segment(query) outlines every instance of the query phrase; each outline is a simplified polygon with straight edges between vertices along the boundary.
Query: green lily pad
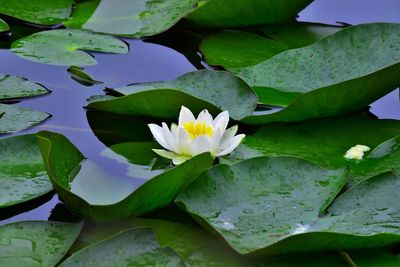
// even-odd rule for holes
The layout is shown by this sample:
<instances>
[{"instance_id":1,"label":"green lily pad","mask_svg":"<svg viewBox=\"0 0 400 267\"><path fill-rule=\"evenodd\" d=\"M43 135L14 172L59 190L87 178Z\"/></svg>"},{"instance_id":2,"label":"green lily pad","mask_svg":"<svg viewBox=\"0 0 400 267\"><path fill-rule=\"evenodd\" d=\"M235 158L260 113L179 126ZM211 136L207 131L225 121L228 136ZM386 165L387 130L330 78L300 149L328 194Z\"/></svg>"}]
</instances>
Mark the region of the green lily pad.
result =
<instances>
[{"instance_id":1,"label":"green lily pad","mask_svg":"<svg viewBox=\"0 0 400 267\"><path fill-rule=\"evenodd\" d=\"M37 143L35 135L23 135L0 140L0 179L1 183L0 192L0 208L8 207L16 204L28 201L43 195L49 192L53 189L47 175Z\"/></svg>"},{"instance_id":2,"label":"green lily pad","mask_svg":"<svg viewBox=\"0 0 400 267\"><path fill-rule=\"evenodd\" d=\"M1 19L0 20L0 32L8 31L10 29L8 24L4 21Z\"/></svg>"},{"instance_id":3,"label":"green lily pad","mask_svg":"<svg viewBox=\"0 0 400 267\"><path fill-rule=\"evenodd\" d=\"M0 75L0 100L18 98L36 96L45 94L49 92L45 87L39 84L34 83L30 82L26 79L21 77L8 75Z\"/></svg>"},{"instance_id":4,"label":"green lily pad","mask_svg":"<svg viewBox=\"0 0 400 267\"><path fill-rule=\"evenodd\" d=\"M250 114L254 109L257 103L257 97L249 86L240 79L233 75L226 72L206 70L201 70L186 74L172 81L135 84L113 90L124 96L108 100L91 101L88 105L88 108L116 113L136 115L141 115L164 118L177 118L182 105L190 108L192 112L197 113L206 108L211 112L215 114L222 110L229 110L230 115L234 120L239 120Z\"/></svg>"},{"instance_id":5,"label":"green lily pad","mask_svg":"<svg viewBox=\"0 0 400 267\"><path fill-rule=\"evenodd\" d=\"M289 18L296 16L299 11L300 11L313 1L311 0L285 1L286 0L238 0L234 2L227 0L208 0L204 1L198 1L198 8L184 18L196 26L217 27L235 27L242 26L259 25L284 21Z\"/></svg>"},{"instance_id":6,"label":"green lily pad","mask_svg":"<svg viewBox=\"0 0 400 267\"><path fill-rule=\"evenodd\" d=\"M78 66L94 65L98 63L92 56L81 50L87 50L97 52L102 52L123 54L128 52L128 47L126 43L114 37L106 35L98 34L82 30L63 29L58 30L42 31L17 40L12 43L12 51L17 55L25 59L36 62L47 64L69 66L73 65Z\"/></svg>"},{"instance_id":7,"label":"green lily pad","mask_svg":"<svg viewBox=\"0 0 400 267\"><path fill-rule=\"evenodd\" d=\"M261 111L256 112L242 121L251 124L261 124L274 121L298 121L310 118L330 116L355 110L364 107L396 88L400 82L398 72L400 57L400 49L398 49L400 24L380 23L366 24L347 28L325 38L307 47L285 51L274 57L256 65L237 70L237 74L258 92L271 89L290 94L296 93L301 94L284 108L276 110ZM267 102L263 96L263 103L272 104Z\"/></svg>"},{"instance_id":8,"label":"green lily pad","mask_svg":"<svg viewBox=\"0 0 400 267\"><path fill-rule=\"evenodd\" d=\"M86 72L85 72L83 68L75 66L71 66L67 71L71 74L71 79L85 86L92 86L96 84L100 84L103 82L95 80Z\"/></svg>"},{"instance_id":9,"label":"green lily pad","mask_svg":"<svg viewBox=\"0 0 400 267\"><path fill-rule=\"evenodd\" d=\"M347 181L345 169L326 170L300 159L284 157L269 158L261 157L246 160L232 166L218 165L204 173L185 190L177 199L177 203L183 207L206 227L212 227L215 232L222 237L236 250L242 254L280 254L322 250L363 248L384 246L400 241L399 220L400 204L393 196L400 188L400 177L390 173L372 178L349 190L333 201Z\"/></svg>"},{"instance_id":10,"label":"green lily pad","mask_svg":"<svg viewBox=\"0 0 400 267\"><path fill-rule=\"evenodd\" d=\"M374 267L378 266L385 267L393 267L400 266L400 254L395 250L392 251L388 248L382 248L378 249L358 250L347 252L355 264L360 267Z\"/></svg>"},{"instance_id":11,"label":"green lily pad","mask_svg":"<svg viewBox=\"0 0 400 267\"><path fill-rule=\"evenodd\" d=\"M157 34L167 30L175 24L186 14L194 8L197 0L186 0L188 1L172 0L153 1L151 0L119 0L118 5L110 1L105 1L94 0L83 2L78 4L72 15L72 18L64 23L65 27L72 28L84 29L96 32L128 37L143 37Z\"/></svg>"},{"instance_id":12,"label":"green lily pad","mask_svg":"<svg viewBox=\"0 0 400 267\"><path fill-rule=\"evenodd\" d=\"M0 114L2 114L0 117L0 134L21 131L28 128L40 123L50 117L50 115L46 113L26 108L19 107L14 105L0 104Z\"/></svg>"},{"instance_id":13,"label":"green lily pad","mask_svg":"<svg viewBox=\"0 0 400 267\"><path fill-rule=\"evenodd\" d=\"M223 163L234 163L249 158L261 156L279 156L286 155L305 159L326 168L339 168L348 165L360 166L359 171L366 167L365 172L367 172L369 163L365 164L360 163L354 164L343 157L346 151L357 144L366 145L373 149L386 140L400 134L400 121L394 120L385 120L369 119L352 116L346 117L341 117L322 119L316 119L300 123L291 124L279 123L274 123L260 128L253 134L248 134L236 150L224 159ZM375 172L372 176L377 174L383 172Z\"/></svg>"},{"instance_id":14,"label":"green lily pad","mask_svg":"<svg viewBox=\"0 0 400 267\"><path fill-rule=\"evenodd\" d=\"M138 179L125 180L110 174L93 162L84 159L83 155L62 135L49 132L39 132L38 136L39 144L50 179L59 195L72 212L86 218L96 221L105 221L145 213L170 204L181 190L194 180L203 171L212 165L213 159L209 153L199 155L176 167L163 169L153 172L153 177L147 177L141 180L141 185L134 184Z\"/></svg>"},{"instance_id":15,"label":"green lily pad","mask_svg":"<svg viewBox=\"0 0 400 267\"><path fill-rule=\"evenodd\" d=\"M4 0L0 0L0 13L28 22L36 24L45 25L53 25L61 23L68 18L71 12L71 7L74 0L54 0L50 1L46 0L37 0L33 1L29 0L22 0L14 1Z\"/></svg>"},{"instance_id":16,"label":"green lily pad","mask_svg":"<svg viewBox=\"0 0 400 267\"><path fill-rule=\"evenodd\" d=\"M82 224L78 223L66 223L43 221L24 221L5 225L0 227L0 266L30 266L34 267L45 266L55 266L67 252L79 234Z\"/></svg>"},{"instance_id":17,"label":"green lily pad","mask_svg":"<svg viewBox=\"0 0 400 267\"><path fill-rule=\"evenodd\" d=\"M74 254L63 262L60 266L86 266L90 265L97 266L171 266L170 267L180 266L184 267L185 265L177 254L169 248L159 246L151 229L133 229L121 233L113 237L93 245Z\"/></svg>"}]
</instances>

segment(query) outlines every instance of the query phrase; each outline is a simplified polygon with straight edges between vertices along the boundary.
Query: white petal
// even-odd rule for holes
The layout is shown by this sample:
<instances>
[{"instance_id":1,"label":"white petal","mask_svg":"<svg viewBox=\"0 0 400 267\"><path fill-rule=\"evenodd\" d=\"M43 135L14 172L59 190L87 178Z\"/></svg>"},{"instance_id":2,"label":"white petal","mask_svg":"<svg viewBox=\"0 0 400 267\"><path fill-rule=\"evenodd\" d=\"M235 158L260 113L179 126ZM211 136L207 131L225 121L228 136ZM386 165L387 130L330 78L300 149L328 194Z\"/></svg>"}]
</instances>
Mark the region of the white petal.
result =
<instances>
[{"instance_id":1,"label":"white petal","mask_svg":"<svg viewBox=\"0 0 400 267\"><path fill-rule=\"evenodd\" d=\"M213 134L210 140L210 151L213 155L217 154L218 150L219 149L222 136L220 130L218 129L216 129Z\"/></svg>"},{"instance_id":2,"label":"white petal","mask_svg":"<svg viewBox=\"0 0 400 267\"><path fill-rule=\"evenodd\" d=\"M154 152L162 157L169 159L173 159L177 157L179 155L173 152L161 149L152 149L153 151Z\"/></svg>"},{"instance_id":3,"label":"white petal","mask_svg":"<svg viewBox=\"0 0 400 267\"><path fill-rule=\"evenodd\" d=\"M195 117L194 116L190 110L184 106L182 106L180 112L178 125L181 126L183 126L183 123L193 121L193 122L195 121Z\"/></svg>"},{"instance_id":4,"label":"white petal","mask_svg":"<svg viewBox=\"0 0 400 267\"><path fill-rule=\"evenodd\" d=\"M163 147L168 150L171 150L170 146L167 143L164 136L163 128L155 124L148 124L148 128L149 127L151 132L153 136L159 144Z\"/></svg>"},{"instance_id":5,"label":"white petal","mask_svg":"<svg viewBox=\"0 0 400 267\"><path fill-rule=\"evenodd\" d=\"M213 125L213 119L209 112L205 109L206 110L201 111L197 118L197 122L201 122L200 123L204 122L208 125Z\"/></svg>"},{"instance_id":6,"label":"white petal","mask_svg":"<svg viewBox=\"0 0 400 267\"><path fill-rule=\"evenodd\" d=\"M208 151L210 151L210 138L207 136L199 136L195 138L190 145L190 155L194 156L205 152Z\"/></svg>"},{"instance_id":7,"label":"white petal","mask_svg":"<svg viewBox=\"0 0 400 267\"><path fill-rule=\"evenodd\" d=\"M226 130L222 137L220 142L220 146L223 146L224 144L225 143L234 137L237 132L238 128L238 126L236 125Z\"/></svg>"},{"instance_id":8,"label":"white petal","mask_svg":"<svg viewBox=\"0 0 400 267\"><path fill-rule=\"evenodd\" d=\"M221 148L220 152L216 155L219 156L223 156L228 154L232 152L240 143L245 136L244 134L240 134L230 139L229 141L225 142Z\"/></svg>"},{"instance_id":9,"label":"white petal","mask_svg":"<svg viewBox=\"0 0 400 267\"><path fill-rule=\"evenodd\" d=\"M225 112L220 113L214 120L213 124L215 129L220 129L220 132L223 133L224 133L229 122L229 112L227 111L223 111Z\"/></svg>"},{"instance_id":10,"label":"white petal","mask_svg":"<svg viewBox=\"0 0 400 267\"><path fill-rule=\"evenodd\" d=\"M172 160L174 165L178 165L181 164L187 160L191 158L189 157L184 156L181 156L177 157Z\"/></svg>"},{"instance_id":11,"label":"white petal","mask_svg":"<svg viewBox=\"0 0 400 267\"><path fill-rule=\"evenodd\" d=\"M173 151L174 152L179 153L178 147L177 145L176 138L171 132L168 127L166 123L162 123L163 128L163 132L165 140L165 141L170 148L169 150Z\"/></svg>"},{"instance_id":12,"label":"white petal","mask_svg":"<svg viewBox=\"0 0 400 267\"><path fill-rule=\"evenodd\" d=\"M177 131L178 125L174 123L172 123L171 126L171 133L176 136L177 135Z\"/></svg>"},{"instance_id":13,"label":"white petal","mask_svg":"<svg viewBox=\"0 0 400 267\"><path fill-rule=\"evenodd\" d=\"M185 155L191 155L190 146L190 145L192 141L189 135L184 128L179 126L177 130L177 137L176 137L179 153Z\"/></svg>"}]
</instances>

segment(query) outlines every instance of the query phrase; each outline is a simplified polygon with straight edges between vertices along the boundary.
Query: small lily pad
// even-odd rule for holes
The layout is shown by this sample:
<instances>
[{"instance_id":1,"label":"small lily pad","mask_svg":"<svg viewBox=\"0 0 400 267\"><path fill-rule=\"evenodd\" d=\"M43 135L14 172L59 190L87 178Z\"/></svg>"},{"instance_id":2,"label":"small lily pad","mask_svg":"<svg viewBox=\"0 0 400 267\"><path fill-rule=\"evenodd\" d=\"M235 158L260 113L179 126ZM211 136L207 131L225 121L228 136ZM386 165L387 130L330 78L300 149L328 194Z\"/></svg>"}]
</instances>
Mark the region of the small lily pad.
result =
<instances>
[{"instance_id":1,"label":"small lily pad","mask_svg":"<svg viewBox=\"0 0 400 267\"><path fill-rule=\"evenodd\" d=\"M75 81L85 86L92 86L96 84L100 84L103 82L95 80L86 72L85 72L83 68L76 66L71 66L67 71L71 74L71 78Z\"/></svg>"},{"instance_id":2,"label":"small lily pad","mask_svg":"<svg viewBox=\"0 0 400 267\"><path fill-rule=\"evenodd\" d=\"M82 223L65 223L45 221L24 221L22 222L12 223L0 227L0 235L1 239L0 246L0 266L30 266L34 267L45 266L55 266L67 252L72 245L79 234L82 227Z\"/></svg>"},{"instance_id":3,"label":"small lily pad","mask_svg":"<svg viewBox=\"0 0 400 267\"><path fill-rule=\"evenodd\" d=\"M45 94L49 92L45 87L39 84L33 83L24 78L16 76L6 75L0 75L0 100L18 98L36 96Z\"/></svg>"},{"instance_id":4,"label":"small lily pad","mask_svg":"<svg viewBox=\"0 0 400 267\"><path fill-rule=\"evenodd\" d=\"M1 183L0 192L0 209L31 200L50 192L53 188L47 175L36 139L36 135L23 135L0 140L0 179Z\"/></svg>"},{"instance_id":5,"label":"small lily pad","mask_svg":"<svg viewBox=\"0 0 400 267\"><path fill-rule=\"evenodd\" d=\"M46 0L37 0L33 1L29 0L22 0L14 1L4 0L0 0L0 13L9 16L28 22L36 24L45 25L49 26L61 23L68 18L71 12L71 7L73 3L73 0L54 0L50 1Z\"/></svg>"},{"instance_id":6,"label":"small lily pad","mask_svg":"<svg viewBox=\"0 0 400 267\"><path fill-rule=\"evenodd\" d=\"M160 247L156 240L152 230L143 228L145 229L135 229L129 230L95 244L74 254L63 262L60 266L64 267L69 266L103 266L107 267L130 266L149 266L184 267L185 265L178 255L171 249L167 247Z\"/></svg>"},{"instance_id":7,"label":"small lily pad","mask_svg":"<svg viewBox=\"0 0 400 267\"><path fill-rule=\"evenodd\" d=\"M0 117L0 133L9 133L14 132L21 131L28 128L40 123L50 117L50 115L46 113L34 110L27 108L19 107L15 105L0 104L0 114L2 114Z\"/></svg>"},{"instance_id":8,"label":"small lily pad","mask_svg":"<svg viewBox=\"0 0 400 267\"><path fill-rule=\"evenodd\" d=\"M196 113L206 108L212 113L217 113L222 110L228 110L230 115L234 119L239 120L250 114L254 109L257 103L257 97L249 86L236 76L226 72L207 70L202 70L186 74L172 81L135 84L125 87L112 90L124 95L113 99L101 101L92 101L88 104L88 108L116 113L136 115L141 115L164 118L177 118L182 105L186 106Z\"/></svg>"},{"instance_id":9,"label":"small lily pad","mask_svg":"<svg viewBox=\"0 0 400 267\"><path fill-rule=\"evenodd\" d=\"M95 65L97 63L93 56L81 50L86 50L90 51L123 54L128 52L128 47L126 43L114 37L106 35L98 34L82 30L63 29L58 30L42 31L20 39L13 42L12 47L12 51L17 55L28 60L47 64L69 66L78 66Z\"/></svg>"}]
</instances>

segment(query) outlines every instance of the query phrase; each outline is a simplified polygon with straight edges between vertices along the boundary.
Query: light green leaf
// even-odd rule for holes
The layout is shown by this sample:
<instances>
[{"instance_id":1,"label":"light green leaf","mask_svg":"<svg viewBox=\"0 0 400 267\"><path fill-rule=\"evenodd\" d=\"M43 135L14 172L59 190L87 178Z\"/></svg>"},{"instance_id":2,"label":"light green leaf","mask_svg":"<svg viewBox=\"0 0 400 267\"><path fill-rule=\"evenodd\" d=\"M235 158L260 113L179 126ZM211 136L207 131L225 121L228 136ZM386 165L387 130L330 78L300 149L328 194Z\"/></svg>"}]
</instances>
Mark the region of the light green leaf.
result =
<instances>
[{"instance_id":1,"label":"light green leaf","mask_svg":"<svg viewBox=\"0 0 400 267\"><path fill-rule=\"evenodd\" d=\"M141 37L154 35L162 32L168 29L178 22L183 16L195 7L197 0L163 0L159 1L149 0L119 0L118 5L109 0L102 1L96 0L83 2L78 4L72 15L72 19L64 23L66 27L71 28L85 29L91 31L129 37Z\"/></svg>"},{"instance_id":2,"label":"light green leaf","mask_svg":"<svg viewBox=\"0 0 400 267\"><path fill-rule=\"evenodd\" d=\"M243 254L280 254L320 250L347 249L384 246L400 241L400 204L393 196L400 188L400 178L391 173L372 178L344 193L332 203L347 180L344 169L326 170L299 159L282 157L270 158L261 157L246 160L232 166L218 165L204 173L185 190L177 199L177 203L183 207L206 227L212 227L215 232L226 240L234 249Z\"/></svg>"},{"instance_id":3,"label":"light green leaf","mask_svg":"<svg viewBox=\"0 0 400 267\"><path fill-rule=\"evenodd\" d=\"M8 24L4 21L1 19L0 20L0 32L8 31L10 29Z\"/></svg>"},{"instance_id":4,"label":"light green leaf","mask_svg":"<svg viewBox=\"0 0 400 267\"><path fill-rule=\"evenodd\" d=\"M0 227L0 266L27 266L31 267L50 266L55 266L67 252L79 234L82 224L78 223L66 223L43 221L24 221L5 225Z\"/></svg>"},{"instance_id":5,"label":"light green leaf","mask_svg":"<svg viewBox=\"0 0 400 267\"><path fill-rule=\"evenodd\" d=\"M88 108L116 113L148 116L166 118L177 118L182 105L190 108L193 113L197 113L204 109L208 109L212 113L216 114L222 110L229 110L230 115L234 120L239 120L250 114L257 104L257 97L248 85L235 76L226 72L206 70L202 70L186 74L172 81L136 84L113 90L124 95L114 99L102 101L93 101L88 104Z\"/></svg>"},{"instance_id":6,"label":"light green leaf","mask_svg":"<svg viewBox=\"0 0 400 267\"><path fill-rule=\"evenodd\" d=\"M22 0L14 1L4 0L0 0L0 13L9 16L28 22L36 24L47 25L53 25L61 23L69 17L71 10L71 6L74 0L34 0L36 1L28 0Z\"/></svg>"},{"instance_id":7,"label":"light green leaf","mask_svg":"<svg viewBox=\"0 0 400 267\"><path fill-rule=\"evenodd\" d=\"M45 94L49 92L45 87L39 84L34 83L30 82L26 79L21 77L8 75L0 75L0 100L17 98L26 97L36 96Z\"/></svg>"},{"instance_id":8,"label":"light green leaf","mask_svg":"<svg viewBox=\"0 0 400 267\"><path fill-rule=\"evenodd\" d=\"M37 143L35 135L23 135L0 140L0 179L1 183L0 192L0 208L8 207L16 204L28 201L43 195L49 192L53 189L47 175Z\"/></svg>"},{"instance_id":9,"label":"light green leaf","mask_svg":"<svg viewBox=\"0 0 400 267\"><path fill-rule=\"evenodd\" d=\"M111 36L93 33L82 30L72 30L60 29L58 30L42 31L20 39L13 42L12 47L12 51L17 55L25 59L33 61L47 64L69 66L73 65L78 66L95 65L97 62L92 56L81 50L87 50L97 52L103 52L123 54L128 52L128 47L126 43L116 38Z\"/></svg>"},{"instance_id":10,"label":"light green leaf","mask_svg":"<svg viewBox=\"0 0 400 267\"><path fill-rule=\"evenodd\" d=\"M76 66L71 66L67 71L71 74L71 78L75 81L85 86L91 86L96 84L100 84L103 82L95 80L86 72L85 72L83 68Z\"/></svg>"},{"instance_id":11,"label":"light green leaf","mask_svg":"<svg viewBox=\"0 0 400 267\"><path fill-rule=\"evenodd\" d=\"M0 117L0 134L4 133L8 133L20 131L38 124L47 119L50 115L46 113L26 108L19 107L15 105L0 104L0 114L3 114Z\"/></svg>"}]
</instances>

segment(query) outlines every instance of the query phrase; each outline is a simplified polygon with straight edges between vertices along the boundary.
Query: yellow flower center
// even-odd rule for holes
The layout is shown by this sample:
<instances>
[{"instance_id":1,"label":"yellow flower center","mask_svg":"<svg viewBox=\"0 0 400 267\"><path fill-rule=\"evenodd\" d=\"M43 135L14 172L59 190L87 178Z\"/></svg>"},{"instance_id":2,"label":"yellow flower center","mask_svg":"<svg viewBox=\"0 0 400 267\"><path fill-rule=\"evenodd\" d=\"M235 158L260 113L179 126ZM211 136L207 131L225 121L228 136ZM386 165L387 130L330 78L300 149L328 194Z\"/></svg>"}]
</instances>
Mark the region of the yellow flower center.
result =
<instances>
[{"instance_id":1,"label":"yellow flower center","mask_svg":"<svg viewBox=\"0 0 400 267\"><path fill-rule=\"evenodd\" d=\"M184 128L191 138L192 139L194 139L199 136L209 135L210 137L214 134L213 133L214 130L212 126L208 125L204 122L194 122L192 121L183 123Z\"/></svg>"}]
</instances>

